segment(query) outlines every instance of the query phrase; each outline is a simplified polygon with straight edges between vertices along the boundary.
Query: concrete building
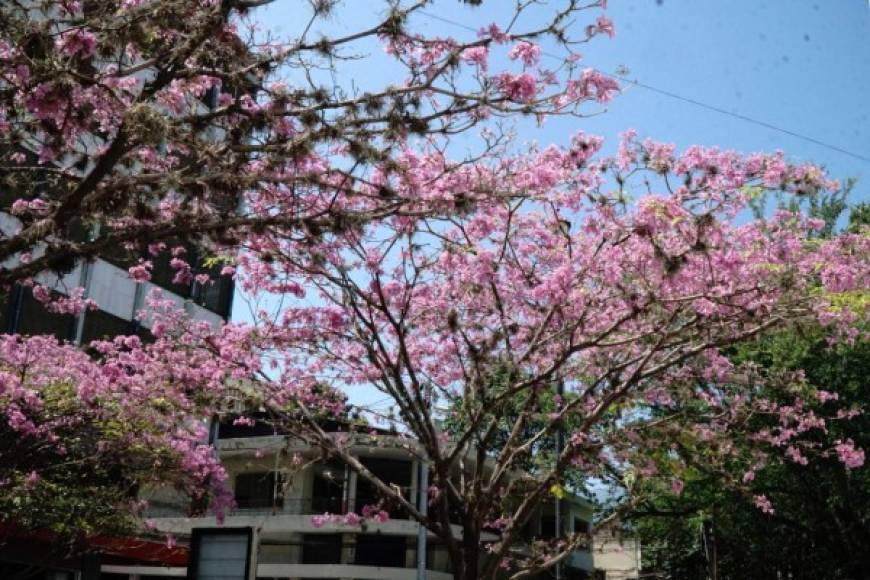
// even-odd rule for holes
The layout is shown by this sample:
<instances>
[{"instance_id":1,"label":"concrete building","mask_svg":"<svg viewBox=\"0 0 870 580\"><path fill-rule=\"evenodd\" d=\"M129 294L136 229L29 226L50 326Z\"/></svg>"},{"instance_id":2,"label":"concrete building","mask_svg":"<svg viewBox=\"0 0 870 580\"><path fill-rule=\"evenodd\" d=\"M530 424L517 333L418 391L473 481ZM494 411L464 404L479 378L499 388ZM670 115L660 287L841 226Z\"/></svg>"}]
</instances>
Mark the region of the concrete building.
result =
<instances>
[{"instance_id":1,"label":"concrete building","mask_svg":"<svg viewBox=\"0 0 870 580\"><path fill-rule=\"evenodd\" d=\"M78 263L65 275L45 273L36 276L37 281L59 294L66 295L75 288L84 287L86 296L96 302L98 309L75 316L49 313L39 301L34 298L30 289L19 285L0 298L0 331L25 335L48 334L79 344L85 344L94 340L129 334L137 334L147 339L149 323L147 319L141 322L135 319L135 314L142 308L145 296L155 287L161 288L166 296L180 305L195 319L208 321L216 325L229 318L233 293L232 279L216 276L213 283L204 286L196 282L186 285L172 284L174 273L169 266L169 255L165 254L154 259L154 274L151 282L137 283L128 276L126 262L101 256L90 263ZM0 213L0 221L10 219L8 214Z\"/></svg>"},{"instance_id":2,"label":"concrete building","mask_svg":"<svg viewBox=\"0 0 870 580\"><path fill-rule=\"evenodd\" d=\"M255 428L246 430L224 424L217 446L230 478L238 508L221 524L226 527L254 527L259 538L257 578L264 580L316 578L322 579L413 580L417 577L417 547L418 525L399 509L388 507L390 519L381 523L368 519L361 525L349 525L341 521L317 521L316 514L358 512L365 506L379 503L374 489L342 465L319 462L315 450L280 435L264 435ZM352 445L351 450L370 471L401 491L407 499L417 502L421 464L407 449L407 440L401 445L388 435L377 435L377 444ZM171 533L184 543L194 528L218 526L214 517L184 517L178 498L157 491L150 496L152 521L158 530ZM181 566L119 565L103 563L103 578L113 580L148 580L185 576L186 568ZM562 532L588 531L592 515L592 505L578 498L564 498L561 505ZM452 576L448 554L430 533L426 550L426 577L432 580L450 580ZM554 537L555 531L554 504L550 503L538 510L527 529L527 539ZM573 553L561 568L561 579L590 578L593 568L591 552L581 550ZM483 539L496 540L495 532ZM301 458L303 466L294 468Z\"/></svg>"}]
</instances>

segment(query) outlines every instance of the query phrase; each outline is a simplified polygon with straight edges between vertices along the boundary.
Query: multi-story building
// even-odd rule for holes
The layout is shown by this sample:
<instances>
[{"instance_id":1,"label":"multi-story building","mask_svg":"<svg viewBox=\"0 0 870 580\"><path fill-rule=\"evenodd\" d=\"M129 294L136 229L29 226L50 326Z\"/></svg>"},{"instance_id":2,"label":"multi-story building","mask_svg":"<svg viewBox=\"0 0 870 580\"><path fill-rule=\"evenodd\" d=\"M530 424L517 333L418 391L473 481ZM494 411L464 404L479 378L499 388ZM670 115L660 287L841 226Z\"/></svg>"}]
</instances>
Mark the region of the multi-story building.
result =
<instances>
[{"instance_id":1,"label":"multi-story building","mask_svg":"<svg viewBox=\"0 0 870 580\"><path fill-rule=\"evenodd\" d=\"M62 275L47 273L37 275L37 281L58 294L66 295L75 288L84 288L86 297L94 300L98 308L77 316L51 313L34 297L30 288L18 285L0 298L0 331L26 335L47 334L79 344L86 344L93 340L122 335L137 334L147 339L149 320L136 320L135 314L143 307L144 299L153 288L161 288L165 296L180 304L195 319L209 321L216 325L229 318L234 287L229 277L214 276L211 283L204 285L197 282L182 285L172 283L174 273L169 266L169 254L165 253L152 260L154 267L151 282L137 282L128 276L126 260L103 256L91 262L78 262L69 273ZM0 213L0 220L9 219L7 214Z\"/></svg>"},{"instance_id":2,"label":"multi-story building","mask_svg":"<svg viewBox=\"0 0 870 580\"><path fill-rule=\"evenodd\" d=\"M219 525L214 517L185 517L177 498L156 492L151 498L152 523L157 529L174 535L182 544L197 527L250 527L258 530L257 578L264 580L316 578L321 579L414 580L417 576L417 552L418 524L398 509L390 509L390 519L380 522L369 519L360 524L348 524L344 518L325 518L321 515L359 512L363 506L379 503L374 488L343 465L320 462L316 450L285 436L265 433L257 427L247 428L222 425L217 447L229 475L238 508ZM373 474L400 490L410 501L419 501L421 463L408 449L407 439L400 442L387 434L378 435L376 444L363 444L349 448ZM103 564L103 578L114 580L141 580L185 576L184 566L118 565ZM580 498L570 497L560 500L561 533L589 532L593 506ZM430 533L426 545L426 577L431 580L448 580L453 578L447 553ZM556 533L555 505L551 502L539 509L527 528L527 540L553 538ZM593 567L590 551L578 550L563 564L560 575L562 579L589 578ZM483 540L497 540L494 532Z\"/></svg>"}]
</instances>

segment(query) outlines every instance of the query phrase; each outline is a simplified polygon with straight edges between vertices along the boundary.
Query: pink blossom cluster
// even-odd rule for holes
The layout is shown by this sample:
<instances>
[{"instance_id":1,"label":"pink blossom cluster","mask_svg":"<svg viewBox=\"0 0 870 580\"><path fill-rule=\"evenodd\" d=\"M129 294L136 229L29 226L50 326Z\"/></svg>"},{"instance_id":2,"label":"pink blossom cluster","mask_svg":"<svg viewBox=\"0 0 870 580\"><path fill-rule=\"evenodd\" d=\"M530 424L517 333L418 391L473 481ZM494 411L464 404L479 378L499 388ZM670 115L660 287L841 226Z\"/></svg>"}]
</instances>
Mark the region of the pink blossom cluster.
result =
<instances>
[{"instance_id":1,"label":"pink blossom cluster","mask_svg":"<svg viewBox=\"0 0 870 580\"><path fill-rule=\"evenodd\" d=\"M529 73L513 74L505 71L496 78L496 84L503 95L510 100L522 103L529 103L533 101L538 91L538 85L536 77Z\"/></svg>"},{"instance_id":2,"label":"pink blossom cluster","mask_svg":"<svg viewBox=\"0 0 870 580\"><path fill-rule=\"evenodd\" d=\"M839 459L848 469L856 469L864 466L865 456L864 449L856 448L851 438L844 441L838 441L835 447L836 452Z\"/></svg>"},{"instance_id":3,"label":"pink blossom cluster","mask_svg":"<svg viewBox=\"0 0 870 580\"><path fill-rule=\"evenodd\" d=\"M367 519L381 524L389 521L389 514L385 511L375 506L365 505L361 511L361 515L354 512L349 512L345 514L332 514L328 513L313 515L311 518L311 524L316 528L320 528L328 524L348 526L361 526Z\"/></svg>"},{"instance_id":4,"label":"pink blossom cluster","mask_svg":"<svg viewBox=\"0 0 870 580\"><path fill-rule=\"evenodd\" d=\"M747 435L764 451L747 464L747 484L763 462L778 453L794 463L805 464L826 451L811 446L812 434L825 433L828 420L804 401L776 402L756 397L736 379L742 373L718 347L763 331L792 316L818 316L844 334L862 313L831 306L828 297L868 284L868 240L848 233L825 242L806 243L819 224L800 215L781 213L754 222L738 218L748 205L747 189L763 188L776 173L776 191L794 195L811 180L821 189L835 186L825 175L782 163L781 155L748 155L695 146L679 154L673 145L637 140L629 132L615 158L596 158L602 140L579 133L567 148L549 147L488 163L452 168L441 152L403 151L401 173L373 176L374 184L388 183L397 199L413 199L421 216L435 208L454 209L460 197L465 213L444 223L435 218L398 217L373 227L325 238L313 256L305 246L270 234L253 238L239 258L241 282L248 292L278 292L290 301L280 317L261 312L258 337L283 355L272 361L281 372L281 389L317 412L340 413L345 401L331 393L395 381L412 371L426 377L434 402L459 401L484 351L495 360L522 356L522 376L541 376L558 366L563 377L615 376L624 378L654 376L656 380L639 380L620 394L611 380L595 388L581 388L575 401L558 400L547 416L554 421L566 415L591 421L610 407L610 397L620 395L626 408L678 411L690 403L706 410L703 422L681 426L718 457L738 458L732 430L742 426L749 412L772 417L776 427ZM634 451L655 445L628 424L608 434L572 433L569 442L579 450L604 445L617 461L629 461ZM683 185L646 195L625 208L607 195L608 174L624 181L634 174L653 183L664 175ZM857 464L861 450L838 449L847 466ZM281 206L280 198L262 196L262 211ZM576 464L593 471L600 468L584 454ZM306 287L324 304L311 305ZM643 477L668 477L672 474L650 472Z\"/></svg>"},{"instance_id":5,"label":"pink blossom cluster","mask_svg":"<svg viewBox=\"0 0 870 580\"><path fill-rule=\"evenodd\" d=\"M508 56L512 60L520 59L523 63L525 67L530 67L538 64L541 53L541 48L536 44L526 41L521 41L514 46L510 51Z\"/></svg>"}]
</instances>

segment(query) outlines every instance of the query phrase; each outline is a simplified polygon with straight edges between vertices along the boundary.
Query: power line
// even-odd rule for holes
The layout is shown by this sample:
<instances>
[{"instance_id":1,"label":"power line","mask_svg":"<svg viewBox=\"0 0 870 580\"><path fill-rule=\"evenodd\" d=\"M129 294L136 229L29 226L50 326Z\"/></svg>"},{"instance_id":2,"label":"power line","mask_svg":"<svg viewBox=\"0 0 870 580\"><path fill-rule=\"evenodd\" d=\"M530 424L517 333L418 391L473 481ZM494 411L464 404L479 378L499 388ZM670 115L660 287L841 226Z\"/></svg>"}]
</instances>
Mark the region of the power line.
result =
<instances>
[{"instance_id":1,"label":"power line","mask_svg":"<svg viewBox=\"0 0 870 580\"><path fill-rule=\"evenodd\" d=\"M665 89L659 88L640 81L629 79L619 75L598 70L600 73L611 78L649 91L676 100L723 115L751 124L787 135L865 162L870 164L870 157L843 148L774 124L742 114L729 111L720 107L706 103L690 97L686 97ZM437 15L422 9L419 13L430 18L473 32L478 32L474 28L456 21ZM562 61L560 56L543 51L542 55Z\"/></svg>"}]
</instances>

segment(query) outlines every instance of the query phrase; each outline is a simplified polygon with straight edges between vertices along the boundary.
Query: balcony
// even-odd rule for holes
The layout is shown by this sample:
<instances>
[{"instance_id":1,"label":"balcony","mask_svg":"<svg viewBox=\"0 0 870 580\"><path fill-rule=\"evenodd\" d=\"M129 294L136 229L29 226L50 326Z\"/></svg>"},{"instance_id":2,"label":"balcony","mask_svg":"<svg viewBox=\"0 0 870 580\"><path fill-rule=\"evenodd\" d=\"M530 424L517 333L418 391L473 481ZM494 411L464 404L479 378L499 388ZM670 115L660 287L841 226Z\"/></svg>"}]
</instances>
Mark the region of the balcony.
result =
<instances>
[{"instance_id":1,"label":"balcony","mask_svg":"<svg viewBox=\"0 0 870 580\"><path fill-rule=\"evenodd\" d=\"M341 514L347 511L344 507L343 497L313 497L311 498L284 498L279 502L273 502L266 498L255 501L248 501L243 504L239 503L233 513L242 514L271 514L300 515L312 515L328 513L335 514Z\"/></svg>"}]
</instances>

